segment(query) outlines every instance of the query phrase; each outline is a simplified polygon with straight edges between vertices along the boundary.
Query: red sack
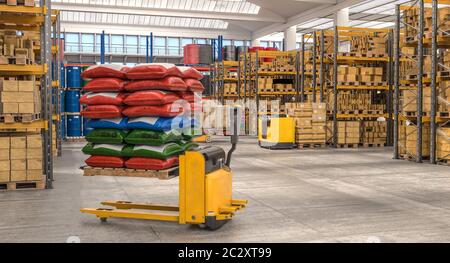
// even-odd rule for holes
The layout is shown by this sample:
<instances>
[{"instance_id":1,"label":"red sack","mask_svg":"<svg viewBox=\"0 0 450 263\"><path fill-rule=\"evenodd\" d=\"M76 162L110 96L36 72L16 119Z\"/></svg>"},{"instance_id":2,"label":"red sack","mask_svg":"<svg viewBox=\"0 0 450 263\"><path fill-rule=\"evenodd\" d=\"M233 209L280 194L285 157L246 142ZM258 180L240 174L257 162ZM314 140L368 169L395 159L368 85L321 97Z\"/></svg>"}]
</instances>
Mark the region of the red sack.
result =
<instances>
[{"instance_id":1,"label":"red sack","mask_svg":"<svg viewBox=\"0 0 450 263\"><path fill-rule=\"evenodd\" d=\"M121 111L122 111L121 107L114 105L90 105L81 111L81 115L84 117L92 119L105 119L121 117Z\"/></svg>"},{"instance_id":2,"label":"red sack","mask_svg":"<svg viewBox=\"0 0 450 263\"><path fill-rule=\"evenodd\" d=\"M127 105L133 106L150 105L161 105L165 104L172 103L180 99L180 97L175 93L167 91L153 90L147 90L145 91L139 91L131 93L123 102Z\"/></svg>"},{"instance_id":3,"label":"red sack","mask_svg":"<svg viewBox=\"0 0 450 263\"><path fill-rule=\"evenodd\" d=\"M125 162L125 166L130 169L135 169L154 170L158 170L167 169L176 166L178 163L178 157L172 157L165 160L157 159L153 158L137 157L133 157L131 158Z\"/></svg>"},{"instance_id":4,"label":"red sack","mask_svg":"<svg viewBox=\"0 0 450 263\"><path fill-rule=\"evenodd\" d=\"M202 84L199 80L195 79L184 79L185 82L188 87L189 92L190 91L203 92L204 88Z\"/></svg>"},{"instance_id":5,"label":"red sack","mask_svg":"<svg viewBox=\"0 0 450 263\"><path fill-rule=\"evenodd\" d=\"M177 77L167 77L162 79L148 80L144 80L132 81L128 83L125 87L126 90L131 92L135 91L144 90L156 90L154 89L160 90L179 91L183 91L187 90L187 86L186 84L181 78Z\"/></svg>"},{"instance_id":6,"label":"red sack","mask_svg":"<svg viewBox=\"0 0 450 263\"><path fill-rule=\"evenodd\" d=\"M201 94L196 92L188 91L184 91L186 92L177 92L180 98L188 102L193 102L197 101L200 102L201 100Z\"/></svg>"},{"instance_id":7,"label":"red sack","mask_svg":"<svg viewBox=\"0 0 450 263\"><path fill-rule=\"evenodd\" d=\"M133 80L146 79L159 79L163 78L167 76L176 76L181 78L182 74L178 68L174 64L166 63L150 63L146 64L140 64L134 67L130 68L126 70L126 75L129 79Z\"/></svg>"},{"instance_id":8,"label":"red sack","mask_svg":"<svg viewBox=\"0 0 450 263\"><path fill-rule=\"evenodd\" d=\"M83 88L84 91L93 92L108 92L121 91L123 90L125 85L125 81L121 79L117 78L96 78L87 83Z\"/></svg>"},{"instance_id":9,"label":"red sack","mask_svg":"<svg viewBox=\"0 0 450 263\"><path fill-rule=\"evenodd\" d=\"M181 107L179 107L174 105L172 110L172 107L173 103L168 104L155 106L131 106L127 107L123 110L123 114L128 117L175 117L183 112L185 110Z\"/></svg>"},{"instance_id":10,"label":"red sack","mask_svg":"<svg viewBox=\"0 0 450 263\"><path fill-rule=\"evenodd\" d=\"M84 162L89 166L93 167L112 168L120 168L124 167L125 163L125 162L124 158L120 157L106 156L91 156Z\"/></svg>"},{"instance_id":11,"label":"red sack","mask_svg":"<svg viewBox=\"0 0 450 263\"><path fill-rule=\"evenodd\" d=\"M198 71L194 68L190 67L186 67L180 66L178 68L182 74L182 78L184 79L188 79L190 78L200 80L203 78L203 75Z\"/></svg>"},{"instance_id":12,"label":"red sack","mask_svg":"<svg viewBox=\"0 0 450 263\"><path fill-rule=\"evenodd\" d=\"M110 92L94 93L90 92L83 95L80 99L80 104L89 105L116 105L118 106L122 104L124 99L126 98L126 93Z\"/></svg>"},{"instance_id":13,"label":"red sack","mask_svg":"<svg viewBox=\"0 0 450 263\"><path fill-rule=\"evenodd\" d=\"M128 67L121 65L109 64L107 65L95 65L90 67L81 74L81 77L85 79L96 78L118 78L125 79L126 77L125 73L124 72L127 68Z\"/></svg>"}]
</instances>

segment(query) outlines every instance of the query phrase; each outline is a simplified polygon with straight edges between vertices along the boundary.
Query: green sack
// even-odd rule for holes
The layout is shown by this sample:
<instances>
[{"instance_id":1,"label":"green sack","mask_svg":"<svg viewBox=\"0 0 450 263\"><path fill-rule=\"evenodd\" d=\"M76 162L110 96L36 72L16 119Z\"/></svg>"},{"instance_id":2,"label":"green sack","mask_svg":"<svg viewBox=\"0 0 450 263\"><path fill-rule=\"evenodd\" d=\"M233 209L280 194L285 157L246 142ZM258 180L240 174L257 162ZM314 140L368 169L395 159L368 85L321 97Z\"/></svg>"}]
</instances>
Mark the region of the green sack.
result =
<instances>
[{"instance_id":1,"label":"green sack","mask_svg":"<svg viewBox=\"0 0 450 263\"><path fill-rule=\"evenodd\" d=\"M173 156L180 154L183 150L177 143L170 143L159 146L139 145L129 145L125 146L122 152L123 156L130 157L144 157L160 159L166 159Z\"/></svg>"},{"instance_id":2,"label":"green sack","mask_svg":"<svg viewBox=\"0 0 450 263\"><path fill-rule=\"evenodd\" d=\"M170 142L176 142L182 139L182 136L180 132L175 130L167 131L157 131L149 130L137 129L132 131L131 131L125 139L125 142L129 144L133 144L158 146L163 145Z\"/></svg>"},{"instance_id":3,"label":"green sack","mask_svg":"<svg viewBox=\"0 0 450 263\"><path fill-rule=\"evenodd\" d=\"M83 153L89 155L93 155L112 156L121 157L122 155L123 148L125 148L123 144L100 144L88 143L82 150Z\"/></svg>"},{"instance_id":4,"label":"green sack","mask_svg":"<svg viewBox=\"0 0 450 263\"><path fill-rule=\"evenodd\" d=\"M87 141L92 143L109 144L119 144L123 143L124 139L125 138L127 133L122 130L114 129L94 129L90 134L85 136L85 137Z\"/></svg>"},{"instance_id":5,"label":"green sack","mask_svg":"<svg viewBox=\"0 0 450 263\"><path fill-rule=\"evenodd\" d=\"M199 145L197 143L190 141L182 140L178 142L178 143L183 150L184 151L186 151L197 148Z\"/></svg>"}]
</instances>

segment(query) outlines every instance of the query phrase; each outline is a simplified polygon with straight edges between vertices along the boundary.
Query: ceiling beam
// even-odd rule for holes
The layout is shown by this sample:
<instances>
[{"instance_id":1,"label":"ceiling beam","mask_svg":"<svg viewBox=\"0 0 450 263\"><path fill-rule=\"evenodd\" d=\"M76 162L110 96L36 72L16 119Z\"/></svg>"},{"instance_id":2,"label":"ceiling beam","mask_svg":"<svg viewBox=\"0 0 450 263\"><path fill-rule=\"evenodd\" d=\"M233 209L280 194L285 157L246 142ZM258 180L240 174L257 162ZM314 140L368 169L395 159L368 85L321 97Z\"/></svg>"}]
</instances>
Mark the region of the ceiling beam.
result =
<instances>
[{"instance_id":1,"label":"ceiling beam","mask_svg":"<svg viewBox=\"0 0 450 263\"><path fill-rule=\"evenodd\" d=\"M308 21L316 18L325 17L331 14L333 14L339 10L346 8L359 3L363 2L365 0L345 0L336 4L328 4L315 8L309 10L301 13L295 16L288 18L287 23L276 23L267 27L257 30L252 33L252 39L257 39L276 32L281 32L288 28Z\"/></svg>"},{"instance_id":2,"label":"ceiling beam","mask_svg":"<svg viewBox=\"0 0 450 263\"><path fill-rule=\"evenodd\" d=\"M336 0L293 0L296 2L305 2L309 3L326 4L336 4L339 2Z\"/></svg>"},{"instance_id":3,"label":"ceiling beam","mask_svg":"<svg viewBox=\"0 0 450 263\"><path fill-rule=\"evenodd\" d=\"M245 21L268 22L277 23L286 22L286 19L269 11L262 11L257 15L238 13L229 13L202 11L182 10L151 8L145 8L121 6L115 6L92 4L61 3L60 3L52 3L52 8L55 9L65 11L93 12L106 13L125 14L138 15L176 17L202 18L209 19L215 19L231 21Z\"/></svg>"}]
</instances>

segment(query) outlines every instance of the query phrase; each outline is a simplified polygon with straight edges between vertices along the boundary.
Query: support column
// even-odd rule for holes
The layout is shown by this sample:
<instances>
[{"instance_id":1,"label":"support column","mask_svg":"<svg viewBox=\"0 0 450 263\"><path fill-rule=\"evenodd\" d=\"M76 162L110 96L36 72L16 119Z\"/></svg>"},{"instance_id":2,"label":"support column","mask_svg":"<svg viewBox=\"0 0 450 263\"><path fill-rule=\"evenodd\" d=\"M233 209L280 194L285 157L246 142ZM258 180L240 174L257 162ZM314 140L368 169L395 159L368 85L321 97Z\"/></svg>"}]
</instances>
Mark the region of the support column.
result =
<instances>
[{"instance_id":1,"label":"support column","mask_svg":"<svg viewBox=\"0 0 450 263\"><path fill-rule=\"evenodd\" d=\"M252 47L259 46L260 46L260 39L252 39L251 44Z\"/></svg>"},{"instance_id":2,"label":"support column","mask_svg":"<svg viewBox=\"0 0 450 263\"><path fill-rule=\"evenodd\" d=\"M334 16L334 26L341 27L345 27L349 26L349 8L345 8L336 12ZM350 43L341 43L343 44L339 44L339 52L350 52Z\"/></svg>"},{"instance_id":3,"label":"support column","mask_svg":"<svg viewBox=\"0 0 450 263\"><path fill-rule=\"evenodd\" d=\"M296 48L296 26L291 26L293 27L290 27L284 31L284 44L285 44L284 48L286 48L283 50L288 51L295 50Z\"/></svg>"}]
</instances>

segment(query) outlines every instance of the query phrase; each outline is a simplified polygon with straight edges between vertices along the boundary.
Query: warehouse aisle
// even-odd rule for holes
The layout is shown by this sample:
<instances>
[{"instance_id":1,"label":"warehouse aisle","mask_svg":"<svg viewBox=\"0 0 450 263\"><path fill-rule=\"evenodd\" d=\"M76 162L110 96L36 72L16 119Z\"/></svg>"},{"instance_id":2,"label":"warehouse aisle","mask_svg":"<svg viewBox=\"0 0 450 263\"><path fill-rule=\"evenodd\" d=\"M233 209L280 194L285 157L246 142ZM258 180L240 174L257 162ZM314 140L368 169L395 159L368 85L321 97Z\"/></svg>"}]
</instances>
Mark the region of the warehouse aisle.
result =
<instances>
[{"instance_id":1,"label":"warehouse aisle","mask_svg":"<svg viewBox=\"0 0 450 263\"><path fill-rule=\"evenodd\" d=\"M450 241L450 167L391 160L390 149L338 149L277 151L261 150L252 138L242 139L232 162L234 173L234 187L236 198L250 200L248 208L235 217L233 221L216 232L207 231L191 226L183 226L163 222L111 219L104 225L92 216L79 214L80 207L97 207L101 200L115 199L164 203L177 203L177 180L163 181L141 178L83 177L78 169L84 157L80 151L81 144L64 144L63 157L55 163L55 189L44 191L14 191L0 192L0 242L64 242L73 235L83 242L310 242L337 242L413 242ZM224 141L216 144L228 147L229 143Z\"/></svg>"}]
</instances>

